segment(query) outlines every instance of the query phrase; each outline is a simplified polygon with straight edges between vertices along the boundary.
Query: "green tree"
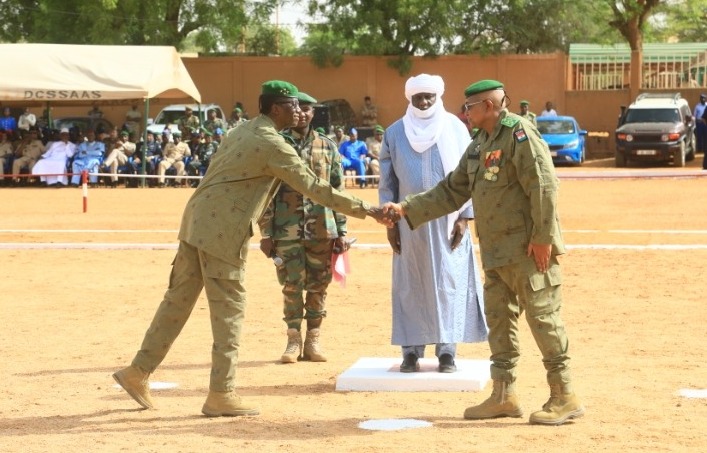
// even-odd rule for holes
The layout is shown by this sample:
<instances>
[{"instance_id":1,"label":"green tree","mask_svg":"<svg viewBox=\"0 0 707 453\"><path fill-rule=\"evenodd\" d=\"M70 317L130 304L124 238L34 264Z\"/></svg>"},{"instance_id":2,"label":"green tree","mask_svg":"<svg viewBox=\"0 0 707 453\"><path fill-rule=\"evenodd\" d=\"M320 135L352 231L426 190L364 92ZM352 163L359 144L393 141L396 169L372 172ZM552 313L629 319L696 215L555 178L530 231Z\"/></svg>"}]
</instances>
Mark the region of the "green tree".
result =
<instances>
[{"instance_id":1,"label":"green tree","mask_svg":"<svg viewBox=\"0 0 707 453\"><path fill-rule=\"evenodd\" d=\"M655 41L665 41L669 39L676 39L681 42L707 42L707 0L673 0L666 3L664 10L664 26L657 35L651 35L651 39L655 36Z\"/></svg>"},{"instance_id":2,"label":"green tree","mask_svg":"<svg viewBox=\"0 0 707 453\"><path fill-rule=\"evenodd\" d=\"M250 24L261 25L267 23L279 0L150 0L3 0L0 5L0 39L7 42L33 42L79 44L171 45L180 49L187 41L206 51L234 50L245 40L245 31Z\"/></svg>"},{"instance_id":3,"label":"green tree","mask_svg":"<svg viewBox=\"0 0 707 453\"><path fill-rule=\"evenodd\" d=\"M308 0L309 12L316 20L308 27L309 35L303 47L319 65L340 64L344 55L382 55L392 57L390 63L403 74L410 68L410 56L429 56L476 53L486 54L507 52L518 53L549 52L568 49L570 43L579 38L585 42L598 42L607 39L608 26L600 19L611 13L606 4L568 0L430 0Z\"/></svg>"}]
</instances>

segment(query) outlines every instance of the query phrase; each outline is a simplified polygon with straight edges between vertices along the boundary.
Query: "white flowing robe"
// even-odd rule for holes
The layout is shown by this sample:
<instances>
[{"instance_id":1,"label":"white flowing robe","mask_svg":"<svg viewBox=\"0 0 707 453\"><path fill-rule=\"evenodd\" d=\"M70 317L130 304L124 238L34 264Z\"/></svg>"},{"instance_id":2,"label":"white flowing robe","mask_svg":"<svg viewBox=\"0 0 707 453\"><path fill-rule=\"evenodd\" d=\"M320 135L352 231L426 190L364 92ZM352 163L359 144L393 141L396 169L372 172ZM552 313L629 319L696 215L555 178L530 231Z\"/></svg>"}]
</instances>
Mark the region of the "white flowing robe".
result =
<instances>
[{"instance_id":1,"label":"white flowing robe","mask_svg":"<svg viewBox=\"0 0 707 453\"><path fill-rule=\"evenodd\" d=\"M40 175L40 180L45 181L50 185L58 182L67 186L68 180L66 175L67 171L67 165L68 159L74 155L76 150L76 145L71 142L56 141L51 143L48 149L36 163L32 169L32 174L36 175ZM54 175L52 176L42 176L44 175Z\"/></svg>"},{"instance_id":2,"label":"white flowing robe","mask_svg":"<svg viewBox=\"0 0 707 453\"><path fill-rule=\"evenodd\" d=\"M401 255L393 254L392 299L392 345L407 346L446 343L486 341L487 333L483 307L483 291L469 229L458 247L452 252L447 225L447 217L444 216L424 224L412 232L404 219L398 222L401 244ZM439 150L436 145L421 153L413 151L405 134L403 122L399 120L386 130L380 155L379 203L402 201L407 195L421 192L433 187L445 177ZM460 212L464 217L473 218L473 209L469 207ZM464 150L448 150L457 153L460 160ZM467 131L462 122L457 120L459 127Z\"/></svg>"}]
</instances>

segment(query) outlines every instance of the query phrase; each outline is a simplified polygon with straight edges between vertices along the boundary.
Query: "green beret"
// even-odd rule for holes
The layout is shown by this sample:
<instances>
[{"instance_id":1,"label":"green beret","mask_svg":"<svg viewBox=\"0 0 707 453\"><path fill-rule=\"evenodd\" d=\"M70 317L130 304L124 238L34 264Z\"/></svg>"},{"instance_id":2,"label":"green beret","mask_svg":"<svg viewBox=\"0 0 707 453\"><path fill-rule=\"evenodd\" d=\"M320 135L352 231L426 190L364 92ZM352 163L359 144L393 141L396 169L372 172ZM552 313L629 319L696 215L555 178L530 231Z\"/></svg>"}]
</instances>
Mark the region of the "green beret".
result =
<instances>
[{"instance_id":1,"label":"green beret","mask_svg":"<svg viewBox=\"0 0 707 453\"><path fill-rule=\"evenodd\" d=\"M297 98L300 104L316 104L317 100L311 96L306 93L299 91L297 95Z\"/></svg>"},{"instance_id":2,"label":"green beret","mask_svg":"<svg viewBox=\"0 0 707 453\"><path fill-rule=\"evenodd\" d=\"M376 125L375 128L375 132L380 133L384 133L385 131L385 129L380 125Z\"/></svg>"},{"instance_id":3,"label":"green beret","mask_svg":"<svg viewBox=\"0 0 707 453\"><path fill-rule=\"evenodd\" d=\"M173 136L177 136L181 137L182 134L180 130L177 129L177 130L171 132L171 133Z\"/></svg>"},{"instance_id":4,"label":"green beret","mask_svg":"<svg viewBox=\"0 0 707 453\"><path fill-rule=\"evenodd\" d=\"M214 134L208 130L204 130L203 132L204 136L208 136L210 137Z\"/></svg>"},{"instance_id":5,"label":"green beret","mask_svg":"<svg viewBox=\"0 0 707 453\"><path fill-rule=\"evenodd\" d=\"M238 107L236 107L232 110L235 112L242 113L242 109Z\"/></svg>"},{"instance_id":6,"label":"green beret","mask_svg":"<svg viewBox=\"0 0 707 453\"><path fill-rule=\"evenodd\" d=\"M277 80L272 80L263 83L261 93L262 95L266 95L288 97L297 97L298 91L297 87L292 84L288 82Z\"/></svg>"},{"instance_id":7,"label":"green beret","mask_svg":"<svg viewBox=\"0 0 707 453\"><path fill-rule=\"evenodd\" d=\"M122 136L127 136L125 137L129 136L129 132L126 130L124 130L120 132L121 137Z\"/></svg>"},{"instance_id":8,"label":"green beret","mask_svg":"<svg viewBox=\"0 0 707 453\"><path fill-rule=\"evenodd\" d=\"M520 105L529 105L530 103L526 100L521 100L520 103Z\"/></svg>"},{"instance_id":9,"label":"green beret","mask_svg":"<svg viewBox=\"0 0 707 453\"><path fill-rule=\"evenodd\" d=\"M498 81L488 79L490 80L482 80L474 83L470 85L465 89L464 93L465 97L468 97L478 93L494 90L503 89L504 85Z\"/></svg>"},{"instance_id":10,"label":"green beret","mask_svg":"<svg viewBox=\"0 0 707 453\"><path fill-rule=\"evenodd\" d=\"M325 129L322 127L318 127L314 130L320 134L325 135L326 133L325 134Z\"/></svg>"}]
</instances>

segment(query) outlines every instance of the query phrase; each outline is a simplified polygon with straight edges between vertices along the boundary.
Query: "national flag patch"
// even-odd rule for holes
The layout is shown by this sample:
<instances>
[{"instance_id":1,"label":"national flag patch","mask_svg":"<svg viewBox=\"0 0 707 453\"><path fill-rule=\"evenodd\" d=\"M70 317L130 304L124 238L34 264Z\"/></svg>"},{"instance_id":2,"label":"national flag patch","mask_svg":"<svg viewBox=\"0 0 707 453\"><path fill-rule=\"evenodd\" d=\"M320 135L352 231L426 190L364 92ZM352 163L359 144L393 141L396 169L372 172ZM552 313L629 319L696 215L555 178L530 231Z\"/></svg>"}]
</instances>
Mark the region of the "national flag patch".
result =
<instances>
[{"instance_id":1,"label":"national flag patch","mask_svg":"<svg viewBox=\"0 0 707 453\"><path fill-rule=\"evenodd\" d=\"M522 129L520 129L516 131L515 130L514 134L516 138L516 141L519 143L526 141L528 138L524 130Z\"/></svg>"}]
</instances>

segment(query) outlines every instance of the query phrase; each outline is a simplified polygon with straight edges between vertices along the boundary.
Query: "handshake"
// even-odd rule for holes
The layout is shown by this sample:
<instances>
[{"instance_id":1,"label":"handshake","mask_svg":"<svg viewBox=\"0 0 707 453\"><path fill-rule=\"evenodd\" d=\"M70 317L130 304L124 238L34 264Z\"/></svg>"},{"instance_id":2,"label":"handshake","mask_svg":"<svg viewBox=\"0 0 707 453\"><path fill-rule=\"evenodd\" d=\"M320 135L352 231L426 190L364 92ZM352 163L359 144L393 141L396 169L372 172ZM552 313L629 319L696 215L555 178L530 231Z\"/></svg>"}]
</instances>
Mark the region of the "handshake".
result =
<instances>
[{"instance_id":1,"label":"handshake","mask_svg":"<svg viewBox=\"0 0 707 453\"><path fill-rule=\"evenodd\" d=\"M388 228L393 228L398 221L405 215L404 209L402 208L401 204L389 202L379 207L370 207L367 211L367 215L375 219L379 223L384 225Z\"/></svg>"}]
</instances>

